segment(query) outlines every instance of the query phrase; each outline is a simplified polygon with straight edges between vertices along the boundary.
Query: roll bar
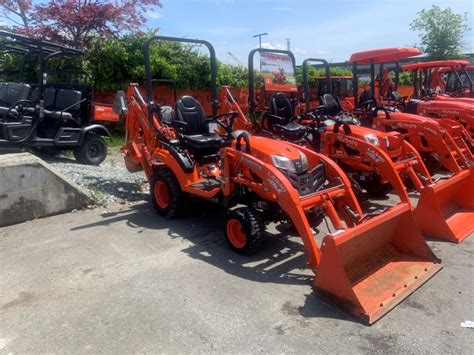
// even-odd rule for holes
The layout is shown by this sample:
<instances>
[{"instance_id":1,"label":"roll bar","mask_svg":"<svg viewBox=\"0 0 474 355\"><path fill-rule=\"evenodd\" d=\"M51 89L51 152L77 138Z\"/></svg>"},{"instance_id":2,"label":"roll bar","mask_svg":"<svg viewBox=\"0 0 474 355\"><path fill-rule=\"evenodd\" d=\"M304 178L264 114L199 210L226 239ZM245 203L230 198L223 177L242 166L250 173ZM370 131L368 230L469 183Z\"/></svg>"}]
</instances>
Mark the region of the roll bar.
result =
<instances>
[{"instance_id":1,"label":"roll bar","mask_svg":"<svg viewBox=\"0 0 474 355\"><path fill-rule=\"evenodd\" d=\"M255 53L266 53L285 54L289 56L292 62L294 70L296 74L296 67L295 62L296 62L294 54L290 51L286 50L271 49L263 48L257 48L250 51L248 58L248 74L249 96L249 112L252 117L255 110L256 105L255 100L254 75L253 70L254 72L254 67L253 62Z\"/></svg>"},{"instance_id":2,"label":"roll bar","mask_svg":"<svg viewBox=\"0 0 474 355\"><path fill-rule=\"evenodd\" d=\"M461 66L461 67L469 83L469 88L471 95L472 98L474 93L473 90L473 81L469 73L466 68L468 66L466 65Z\"/></svg>"},{"instance_id":3,"label":"roll bar","mask_svg":"<svg viewBox=\"0 0 474 355\"><path fill-rule=\"evenodd\" d=\"M313 58L309 58L304 60L302 65L303 75L303 86L305 98L305 104L307 109L310 110L310 93L308 73L308 63L313 62L322 63L325 69L326 79L326 85L328 89L332 92L329 63L325 59Z\"/></svg>"},{"instance_id":4,"label":"roll bar","mask_svg":"<svg viewBox=\"0 0 474 355\"><path fill-rule=\"evenodd\" d=\"M353 76L352 83L353 87L354 107L357 107L358 101L358 76L357 71L358 61L352 61L352 68ZM391 63L395 63L395 90L398 90L399 82L399 76L401 69L399 61L395 61L383 62L376 63L380 65L380 74L382 74L384 64ZM370 84L372 93L375 95L375 64L371 60L370 65L370 72L371 80Z\"/></svg>"},{"instance_id":5,"label":"roll bar","mask_svg":"<svg viewBox=\"0 0 474 355\"><path fill-rule=\"evenodd\" d=\"M143 49L145 65L146 85L146 89L147 95L146 100L148 108L149 121L152 122L154 105L153 99L151 70L150 57L150 46L153 41L169 41L173 42L197 44L206 46L208 49L210 54L211 86L212 114L214 119L217 115L218 104L217 95L217 67L215 50L210 42L203 40L182 38L163 36L154 36L145 41Z\"/></svg>"}]
</instances>

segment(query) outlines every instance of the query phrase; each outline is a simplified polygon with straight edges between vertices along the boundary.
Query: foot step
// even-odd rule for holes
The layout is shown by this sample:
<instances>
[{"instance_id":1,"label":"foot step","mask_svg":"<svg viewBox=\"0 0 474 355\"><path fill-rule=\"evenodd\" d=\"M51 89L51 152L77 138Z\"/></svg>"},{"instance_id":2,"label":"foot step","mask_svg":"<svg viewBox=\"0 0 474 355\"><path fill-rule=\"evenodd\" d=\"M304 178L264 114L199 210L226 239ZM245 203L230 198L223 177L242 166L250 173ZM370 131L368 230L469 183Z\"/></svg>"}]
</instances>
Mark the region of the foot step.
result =
<instances>
[{"instance_id":1,"label":"foot step","mask_svg":"<svg viewBox=\"0 0 474 355\"><path fill-rule=\"evenodd\" d=\"M190 186L196 189L207 191L210 191L216 188L220 187L220 182L214 179L203 179L191 185Z\"/></svg>"}]
</instances>

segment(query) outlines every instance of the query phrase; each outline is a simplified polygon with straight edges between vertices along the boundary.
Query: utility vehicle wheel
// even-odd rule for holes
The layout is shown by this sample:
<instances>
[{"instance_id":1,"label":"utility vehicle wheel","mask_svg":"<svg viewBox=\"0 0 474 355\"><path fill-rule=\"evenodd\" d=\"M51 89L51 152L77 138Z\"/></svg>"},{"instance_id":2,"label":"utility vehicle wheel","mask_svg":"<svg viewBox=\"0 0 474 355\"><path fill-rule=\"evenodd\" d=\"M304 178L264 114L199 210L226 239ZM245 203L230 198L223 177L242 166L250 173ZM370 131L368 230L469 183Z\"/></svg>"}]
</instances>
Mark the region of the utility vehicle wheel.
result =
<instances>
[{"instance_id":1,"label":"utility vehicle wheel","mask_svg":"<svg viewBox=\"0 0 474 355\"><path fill-rule=\"evenodd\" d=\"M167 169L161 169L155 172L150 183L150 191L153 203L154 206L158 214L167 218L179 217L185 213L185 208L187 200L186 195L181 189L177 179L171 171Z\"/></svg>"},{"instance_id":2,"label":"utility vehicle wheel","mask_svg":"<svg viewBox=\"0 0 474 355\"><path fill-rule=\"evenodd\" d=\"M82 164L91 165L100 165L105 159L107 155L107 146L103 138L98 135L94 133L88 133L84 140L83 145L75 149L73 153L77 161Z\"/></svg>"},{"instance_id":3,"label":"utility vehicle wheel","mask_svg":"<svg viewBox=\"0 0 474 355\"><path fill-rule=\"evenodd\" d=\"M243 207L230 211L226 217L226 227L225 234L227 242L231 248L233 250L238 253L247 255L256 252L261 246L265 227L263 222L257 212L249 208Z\"/></svg>"}]
</instances>

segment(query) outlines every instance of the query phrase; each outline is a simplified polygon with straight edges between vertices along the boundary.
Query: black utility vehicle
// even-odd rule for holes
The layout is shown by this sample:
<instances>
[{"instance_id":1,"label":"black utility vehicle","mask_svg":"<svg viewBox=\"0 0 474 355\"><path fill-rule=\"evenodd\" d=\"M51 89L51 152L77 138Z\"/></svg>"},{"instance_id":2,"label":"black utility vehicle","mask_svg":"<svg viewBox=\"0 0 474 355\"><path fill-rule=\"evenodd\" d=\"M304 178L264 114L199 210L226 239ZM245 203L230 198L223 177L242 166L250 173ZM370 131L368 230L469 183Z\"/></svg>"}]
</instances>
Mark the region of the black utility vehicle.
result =
<instances>
[{"instance_id":1,"label":"black utility vehicle","mask_svg":"<svg viewBox=\"0 0 474 355\"><path fill-rule=\"evenodd\" d=\"M48 82L48 66L53 58L61 57L68 61L74 56L81 56L83 52L76 49L0 30L0 45L4 57L8 53L18 63L18 76L5 78L0 83L0 147L31 148L49 152L64 150L72 150L77 161L84 164L97 165L103 162L107 154L107 146L102 136L110 136L108 130L102 125L92 123L93 112L92 95L92 85L69 82ZM28 68L38 74L37 81L25 79L25 64L33 61L34 65Z\"/></svg>"}]
</instances>

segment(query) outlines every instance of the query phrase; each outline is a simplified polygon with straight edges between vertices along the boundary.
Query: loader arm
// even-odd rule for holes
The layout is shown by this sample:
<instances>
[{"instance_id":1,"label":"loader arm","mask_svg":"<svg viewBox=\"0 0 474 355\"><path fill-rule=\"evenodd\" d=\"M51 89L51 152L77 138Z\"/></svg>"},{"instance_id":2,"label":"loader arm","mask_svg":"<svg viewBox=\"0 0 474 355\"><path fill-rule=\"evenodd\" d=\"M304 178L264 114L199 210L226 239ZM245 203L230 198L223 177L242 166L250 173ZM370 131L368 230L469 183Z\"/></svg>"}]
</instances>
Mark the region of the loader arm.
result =
<instances>
[{"instance_id":1,"label":"loader arm","mask_svg":"<svg viewBox=\"0 0 474 355\"><path fill-rule=\"evenodd\" d=\"M359 164L367 164L368 169L375 170L382 178L390 183L396 191L402 202L407 203L411 205L406 189L400 177L399 173L408 173L410 177L415 180L415 186L421 186L425 185L419 179L414 167L418 159L408 159L401 162L395 163L392 160L382 149L364 140L343 133L329 132L324 133L324 151L329 157L347 162L348 161L352 166L355 162ZM350 156L341 152L335 148L341 142L349 146L359 154L356 156Z\"/></svg>"},{"instance_id":2,"label":"loader arm","mask_svg":"<svg viewBox=\"0 0 474 355\"><path fill-rule=\"evenodd\" d=\"M240 130L245 130L249 132L253 132L253 127L252 123L248 120L246 116L237 102L234 98L228 86L223 86L219 93L219 112L237 112L238 116L234 120L232 129L235 131Z\"/></svg>"},{"instance_id":3,"label":"loader arm","mask_svg":"<svg viewBox=\"0 0 474 355\"><path fill-rule=\"evenodd\" d=\"M355 225L344 209L337 211L341 206L347 206L361 216L362 212L346 180L340 180L340 184L332 186L309 196L299 196L296 190L282 172L273 166L267 164L247 153L233 148L224 148L221 154L224 162L224 176L233 176L229 181L225 181L223 189L224 195L228 195L235 190L236 183L250 188L261 197L266 200L277 202L296 227L305 247L308 259L308 266L315 271L319 266L321 255L319 248L316 243L314 232L306 217L305 210L320 208L325 210L335 228L339 230L345 229L347 225ZM340 171L331 166L328 173ZM252 176L242 173L246 170L250 171ZM338 211L344 218L339 217ZM260 179L255 179L256 175Z\"/></svg>"},{"instance_id":4,"label":"loader arm","mask_svg":"<svg viewBox=\"0 0 474 355\"><path fill-rule=\"evenodd\" d=\"M373 121L376 125L392 129L402 129L408 131L407 135L411 144L413 144L418 150L428 152L432 155L448 170L452 173L459 173L464 168L468 168L470 164L467 158L469 155L467 147L461 149L447 132L436 122L432 122L429 120L419 120L405 119L394 114L390 114L389 118L380 118L380 115ZM424 138L425 143L421 139Z\"/></svg>"}]
</instances>

